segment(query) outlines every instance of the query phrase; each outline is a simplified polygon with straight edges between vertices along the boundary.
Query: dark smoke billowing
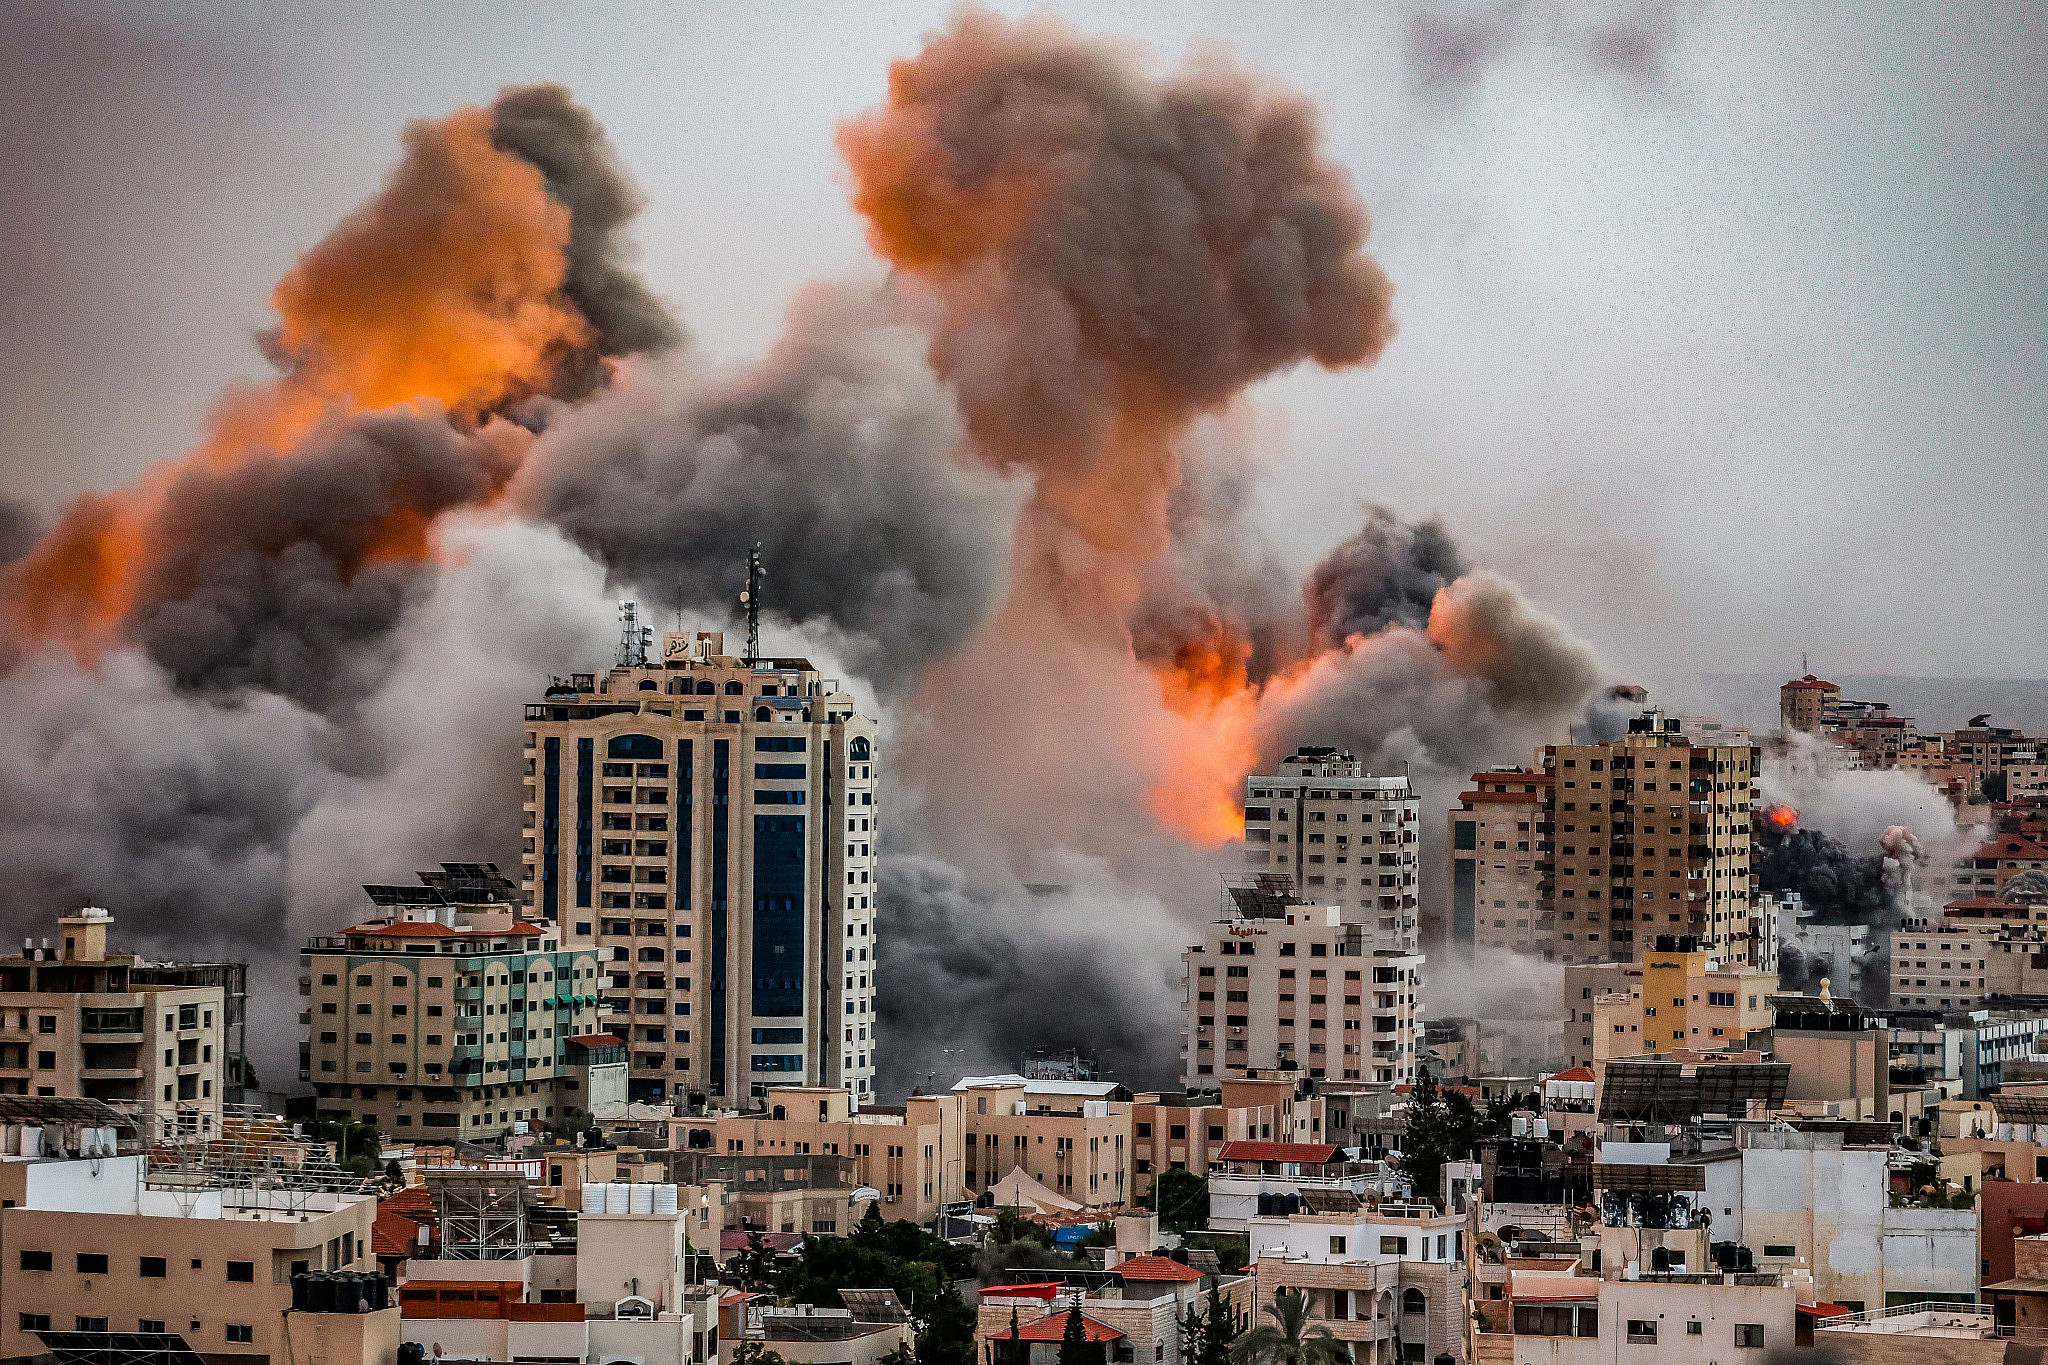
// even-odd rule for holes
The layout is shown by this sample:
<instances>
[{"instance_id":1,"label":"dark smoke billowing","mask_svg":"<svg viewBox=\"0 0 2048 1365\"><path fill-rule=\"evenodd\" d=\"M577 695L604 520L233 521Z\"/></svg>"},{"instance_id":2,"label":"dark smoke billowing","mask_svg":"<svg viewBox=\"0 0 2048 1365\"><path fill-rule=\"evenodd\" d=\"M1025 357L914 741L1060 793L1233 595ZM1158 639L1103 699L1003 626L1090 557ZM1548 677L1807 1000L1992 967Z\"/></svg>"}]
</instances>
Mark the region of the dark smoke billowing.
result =
<instances>
[{"instance_id":1,"label":"dark smoke billowing","mask_svg":"<svg viewBox=\"0 0 2048 1365\"><path fill-rule=\"evenodd\" d=\"M1008 1065L1027 1046L1103 1047L1134 1080L1176 1071L1175 962L1190 919L1209 914L1244 774L1302 742L1344 744L1382 768L1409 761L1424 782L1508 760L1576 713L1598 678L1588 649L1501 578L1468 569L1440 524L1408 525L1379 509L1302 584L1250 520L1264 458L1245 388L1293 364L1369 364L1392 337L1391 284L1364 248L1370 220L1344 169L1322 153L1311 103L1218 55L1156 73L1139 53L1039 20L967 10L892 73L889 101L841 130L859 208L894 275L882 287L814 286L793 302L783 340L757 366L713 372L633 271L625 232L641 202L594 119L554 86L507 90L490 106L414 125L387 187L297 263L275 293L277 377L224 399L209 444L124 493L84 501L3 573L11 630L0 697L29 739L0 759L6 914L22 929L87 896L106 900L145 943L252 952L281 973L297 940L352 908L350 887L437 857L517 858L517 707L550 673L589 668L604 649L614 591L716 622L730 607L746 545L765 546L771 639L842 665L881 699L896 810L883 861L885 1083L896 1089L965 1048L974 1065Z\"/></svg>"}]
</instances>

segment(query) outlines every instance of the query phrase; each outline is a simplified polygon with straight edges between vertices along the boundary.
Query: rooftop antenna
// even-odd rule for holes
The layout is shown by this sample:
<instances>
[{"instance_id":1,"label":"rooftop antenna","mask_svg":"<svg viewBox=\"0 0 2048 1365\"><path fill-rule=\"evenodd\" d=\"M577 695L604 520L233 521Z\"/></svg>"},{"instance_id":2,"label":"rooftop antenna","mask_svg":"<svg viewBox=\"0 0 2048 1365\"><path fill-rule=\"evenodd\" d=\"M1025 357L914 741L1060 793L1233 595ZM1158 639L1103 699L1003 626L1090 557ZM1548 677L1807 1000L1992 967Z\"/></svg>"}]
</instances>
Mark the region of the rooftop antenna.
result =
<instances>
[{"instance_id":1,"label":"rooftop antenna","mask_svg":"<svg viewBox=\"0 0 2048 1365\"><path fill-rule=\"evenodd\" d=\"M616 665L620 667L645 667L647 662L647 650L652 638L652 628L639 626L637 601L623 598L618 605L621 635L616 654Z\"/></svg>"},{"instance_id":2,"label":"rooftop antenna","mask_svg":"<svg viewBox=\"0 0 2048 1365\"><path fill-rule=\"evenodd\" d=\"M1810 667L1806 651L1802 651L1801 672L1802 676L1810 672Z\"/></svg>"},{"instance_id":3,"label":"rooftop antenna","mask_svg":"<svg viewBox=\"0 0 2048 1365\"><path fill-rule=\"evenodd\" d=\"M750 667L757 663L759 655L759 609L760 581L764 574L761 559L761 544L757 541L749 549L747 559L747 586L738 599L747 612L747 642L743 663Z\"/></svg>"}]
</instances>

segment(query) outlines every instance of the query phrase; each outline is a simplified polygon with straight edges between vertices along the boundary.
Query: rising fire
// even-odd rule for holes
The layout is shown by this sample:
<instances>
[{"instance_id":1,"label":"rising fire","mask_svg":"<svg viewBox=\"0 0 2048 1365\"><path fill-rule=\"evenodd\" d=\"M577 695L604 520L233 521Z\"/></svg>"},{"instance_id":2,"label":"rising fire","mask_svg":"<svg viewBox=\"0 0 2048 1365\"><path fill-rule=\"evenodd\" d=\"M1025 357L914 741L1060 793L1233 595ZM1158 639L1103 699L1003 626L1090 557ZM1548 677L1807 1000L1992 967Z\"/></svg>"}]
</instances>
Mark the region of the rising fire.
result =
<instances>
[{"instance_id":1,"label":"rising fire","mask_svg":"<svg viewBox=\"0 0 2048 1365\"><path fill-rule=\"evenodd\" d=\"M1765 819L1780 830L1791 830L1799 821L1799 812L1788 805L1781 804L1772 807L1765 812Z\"/></svg>"},{"instance_id":2,"label":"rising fire","mask_svg":"<svg viewBox=\"0 0 2048 1365\"><path fill-rule=\"evenodd\" d=\"M593 328L565 294L571 219L534 165L493 145L488 111L469 109L406 129L406 154L381 191L300 258L271 295L280 322L270 343L283 371L267 383L230 388L209 416L210 436L201 446L150 471L135 488L81 499L25 559L0 576L0 597L24 630L63 641L88 660L109 645L125 619L158 592L155 568L181 546L171 495L180 482L310 450L337 423L359 414L403 407L471 429L504 403L544 390L557 365L593 343ZM440 509L399 501L354 536L363 553L336 566L344 579L367 564L428 559L434 553L428 527ZM512 471L494 470L492 497Z\"/></svg>"}]
</instances>

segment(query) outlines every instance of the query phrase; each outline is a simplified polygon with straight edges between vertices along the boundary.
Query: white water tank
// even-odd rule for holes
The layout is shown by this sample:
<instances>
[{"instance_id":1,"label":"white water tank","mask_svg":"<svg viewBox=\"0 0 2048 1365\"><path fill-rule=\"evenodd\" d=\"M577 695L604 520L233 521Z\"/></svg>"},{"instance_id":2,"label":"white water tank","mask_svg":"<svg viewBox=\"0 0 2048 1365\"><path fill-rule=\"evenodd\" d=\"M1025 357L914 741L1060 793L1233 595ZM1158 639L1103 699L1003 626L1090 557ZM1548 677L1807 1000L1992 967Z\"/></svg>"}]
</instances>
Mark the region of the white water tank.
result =
<instances>
[{"instance_id":1,"label":"white water tank","mask_svg":"<svg viewBox=\"0 0 2048 1365\"><path fill-rule=\"evenodd\" d=\"M672 1217L678 1213L678 1185L671 1183L662 1183L654 1186L654 1198L653 1211L656 1215Z\"/></svg>"},{"instance_id":2,"label":"white water tank","mask_svg":"<svg viewBox=\"0 0 2048 1365\"><path fill-rule=\"evenodd\" d=\"M629 1213L636 1215L651 1215L654 1211L654 1188L652 1184L644 1182L637 1182L628 1186L630 1193L630 1202Z\"/></svg>"},{"instance_id":3,"label":"white water tank","mask_svg":"<svg viewBox=\"0 0 2048 1365\"><path fill-rule=\"evenodd\" d=\"M584 1182L582 1186L582 1199L581 1212L588 1214L601 1214L605 1211L606 1187L602 1182Z\"/></svg>"},{"instance_id":4,"label":"white water tank","mask_svg":"<svg viewBox=\"0 0 2048 1365\"><path fill-rule=\"evenodd\" d=\"M622 1215L629 1213L629 1185L621 1182L613 1182L606 1185L605 1205L604 1212L608 1214Z\"/></svg>"}]
</instances>

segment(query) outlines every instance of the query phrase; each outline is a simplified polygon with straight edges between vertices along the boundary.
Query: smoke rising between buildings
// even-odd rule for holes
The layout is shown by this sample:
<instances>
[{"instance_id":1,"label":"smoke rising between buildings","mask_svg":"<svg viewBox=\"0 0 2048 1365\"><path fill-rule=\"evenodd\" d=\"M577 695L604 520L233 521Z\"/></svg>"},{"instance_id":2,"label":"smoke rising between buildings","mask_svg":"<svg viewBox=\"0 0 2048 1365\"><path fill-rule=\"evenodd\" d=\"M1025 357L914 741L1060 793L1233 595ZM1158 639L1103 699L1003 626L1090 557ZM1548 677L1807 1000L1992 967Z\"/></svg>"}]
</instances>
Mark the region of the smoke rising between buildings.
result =
<instances>
[{"instance_id":1,"label":"smoke rising between buildings","mask_svg":"<svg viewBox=\"0 0 2048 1365\"><path fill-rule=\"evenodd\" d=\"M1137 1076L1162 1075L1181 923L1208 912L1246 774L1302 742L1340 743L1377 765L1411 762L1421 783L1524 754L1532 739L1576 715L1600 679L1592 651L1501 577L1469 570L1444 527L1367 508L1361 530L1300 582L1245 516L1264 460L1247 386L1288 366L1370 364L1393 337L1392 285L1365 249L1370 216L1342 169L1324 155L1310 102L1215 54L1160 73L1142 55L1039 18L1014 23L971 9L893 70L888 101L841 130L856 201L892 276L804 291L772 353L737 371L708 366L633 272L624 232L641 200L593 119L558 87L527 87L412 128L387 186L294 265L274 294L276 376L223 396L207 443L120 492L83 499L6 569L5 704L27 738L5 758L7 917L20 926L86 897L107 901L146 942L236 946L275 967L353 902L352 886L446 856L516 861L517 703L605 650L614 592L706 619L728 611L747 544L765 545L770 624L871 687L885 710L884 756L912 814L884 838L885 1058L899 1087L966 1039L992 1064L1032 1045L1113 1047Z\"/></svg>"}]
</instances>

